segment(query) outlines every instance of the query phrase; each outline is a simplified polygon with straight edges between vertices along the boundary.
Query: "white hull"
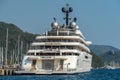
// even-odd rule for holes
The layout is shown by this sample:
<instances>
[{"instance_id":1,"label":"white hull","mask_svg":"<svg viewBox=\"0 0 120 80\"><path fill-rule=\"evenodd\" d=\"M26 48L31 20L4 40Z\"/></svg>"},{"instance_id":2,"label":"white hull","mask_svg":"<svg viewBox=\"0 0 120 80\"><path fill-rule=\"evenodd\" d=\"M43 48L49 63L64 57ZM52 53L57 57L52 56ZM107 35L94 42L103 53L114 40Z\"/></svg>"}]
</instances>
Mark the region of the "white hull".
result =
<instances>
[{"instance_id":1,"label":"white hull","mask_svg":"<svg viewBox=\"0 0 120 80\"><path fill-rule=\"evenodd\" d=\"M87 70L80 69L82 70L76 71L51 71L53 70L49 71L23 71L25 70L21 71L23 70L19 71L15 71L14 74L19 75L59 75L68 74L66 75L71 74L76 74L80 73L89 72L90 70L85 69Z\"/></svg>"},{"instance_id":2,"label":"white hull","mask_svg":"<svg viewBox=\"0 0 120 80\"><path fill-rule=\"evenodd\" d=\"M87 53L88 58L85 58L85 56L86 54L84 53L79 56L73 56L75 55L69 56L27 56L29 55L24 56L23 62L22 64L23 66L21 67L25 70L15 71L15 74L72 74L84 72L87 72L91 70L91 61L92 57L89 53L88 55ZM36 61L35 65L33 65L33 60L37 60ZM63 67L60 67L61 66Z\"/></svg>"}]
</instances>

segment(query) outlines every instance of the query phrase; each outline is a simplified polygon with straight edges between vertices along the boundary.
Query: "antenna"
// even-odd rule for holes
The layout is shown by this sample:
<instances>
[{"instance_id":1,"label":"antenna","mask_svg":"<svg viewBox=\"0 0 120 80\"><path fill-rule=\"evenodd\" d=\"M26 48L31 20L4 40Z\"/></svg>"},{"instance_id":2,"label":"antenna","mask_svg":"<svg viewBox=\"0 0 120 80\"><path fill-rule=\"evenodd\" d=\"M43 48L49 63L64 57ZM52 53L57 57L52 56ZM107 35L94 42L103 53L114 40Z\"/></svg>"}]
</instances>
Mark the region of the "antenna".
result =
<instances>
[{"instance_id":1,"label":"antenna","mask_svg":"<svg viewBox=\"0 0 120 80\"><path fill-rule=\"evenodd\" d=\"M56 23L56 18L55 17L53 18Z\"/></svg>"},{"instance_id":2,"label":"antenna","mask_svg":"<svg viewBox=\"0 0 120 80\"><path fill-rule=\"evenodd\" d=\"M71 18L69 18L69 13L73 11L72 7L69 7L69 4L67 4L65 5L67 6L62 8L62 12L66 14L66 17L64 18L66 21L66 25L68 25L69 21Z\"/></svg>"}]
</instances>

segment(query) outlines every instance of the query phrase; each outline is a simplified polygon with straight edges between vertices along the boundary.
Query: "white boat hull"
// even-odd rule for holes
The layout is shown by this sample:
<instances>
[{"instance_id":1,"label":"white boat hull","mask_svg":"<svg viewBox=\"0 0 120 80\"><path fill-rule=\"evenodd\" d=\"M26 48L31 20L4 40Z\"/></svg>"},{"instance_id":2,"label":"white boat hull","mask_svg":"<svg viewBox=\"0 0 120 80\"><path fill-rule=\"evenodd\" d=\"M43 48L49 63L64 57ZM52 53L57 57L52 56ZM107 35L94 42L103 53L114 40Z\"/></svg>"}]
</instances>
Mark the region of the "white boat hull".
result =
<instances>
[{"instance_id":1,"label":"white boat hull","mask_svg":"<svg viewBox=\"0 0 120 80\"><path fill-rule=\"evenodd\" d=\"M87 72L91 70L91 63L92 57L89 53L87 60L85 57L86 55L85 53L79 56L46 56L48 57L44 56L40 57L41 56L24 56L23 62L22 65L23 70L21 70L15 71L15 74L72 74L84 72ZM34 66L33 65L32 61L35 60L36 60L36 62Z\"/></svg>"}]
</instances>

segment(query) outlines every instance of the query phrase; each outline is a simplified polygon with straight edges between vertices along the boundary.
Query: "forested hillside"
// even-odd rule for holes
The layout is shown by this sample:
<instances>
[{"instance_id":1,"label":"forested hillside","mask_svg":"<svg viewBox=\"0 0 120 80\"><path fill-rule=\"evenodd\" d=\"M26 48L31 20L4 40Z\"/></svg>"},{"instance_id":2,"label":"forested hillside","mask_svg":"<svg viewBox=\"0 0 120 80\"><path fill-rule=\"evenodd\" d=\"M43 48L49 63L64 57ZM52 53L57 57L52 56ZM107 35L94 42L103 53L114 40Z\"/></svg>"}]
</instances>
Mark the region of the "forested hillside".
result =
<instances>
[{"instance_id":1,"label":"forested hillside","mask_svg":"<svg viewBox=\"0 0 120 80\"><path fill-rule=\"evenodd\" d=\"M92 51L100 58L101 58L102 62L104 62L105 66L108 65L114 67L120 67L120 49L110 46L102 45L92 45L89 47L91 50Z\"/></svg>"},{"instance_id":2,"label":"forested hillside","mask_svg":"<svg viewBox=\"0 0 120 80\"><path fill-rule=\"evenodd\" d=\"M23 50L22 49L22 54L25 54L26 50L28 49L30 44L33 40L35 36L36 35L31 33L25 32L19 28L15 25L10 23L0 22L0 48L4 48L4 54L5 52L6 44L6 40L7 30L8 28L8 55L12 53L14 51L17 55L18 51L18 47L20 49L21 46L22 46ZM24 45L20 45L22 44ZM19 51L20 54L20 50Z\"/></svg>"}]
</instances>

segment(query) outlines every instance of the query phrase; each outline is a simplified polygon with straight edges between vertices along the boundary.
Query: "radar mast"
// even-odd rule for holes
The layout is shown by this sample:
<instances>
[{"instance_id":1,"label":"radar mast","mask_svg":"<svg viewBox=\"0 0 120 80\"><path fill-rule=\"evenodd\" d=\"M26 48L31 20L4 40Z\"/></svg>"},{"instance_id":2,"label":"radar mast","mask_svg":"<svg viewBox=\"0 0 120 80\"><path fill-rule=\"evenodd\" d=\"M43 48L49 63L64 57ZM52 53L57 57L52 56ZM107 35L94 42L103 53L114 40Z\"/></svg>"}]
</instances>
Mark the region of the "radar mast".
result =
<instances>
[{"instance_id":1,"label":"radar mast","mask_svg":"<svg viewBox=\"0 0 120 80\"><path fill-rule=\"evenodd\" d=\"M66 24L68 27L69 21L71 18L69 18L69 13L73 11L73 8L68 6L70 5L68 4L65 5L67 6L62 8L62 12L66 14L66 17L64 19L66 20Z\"/></svg>"}]
</instances>

